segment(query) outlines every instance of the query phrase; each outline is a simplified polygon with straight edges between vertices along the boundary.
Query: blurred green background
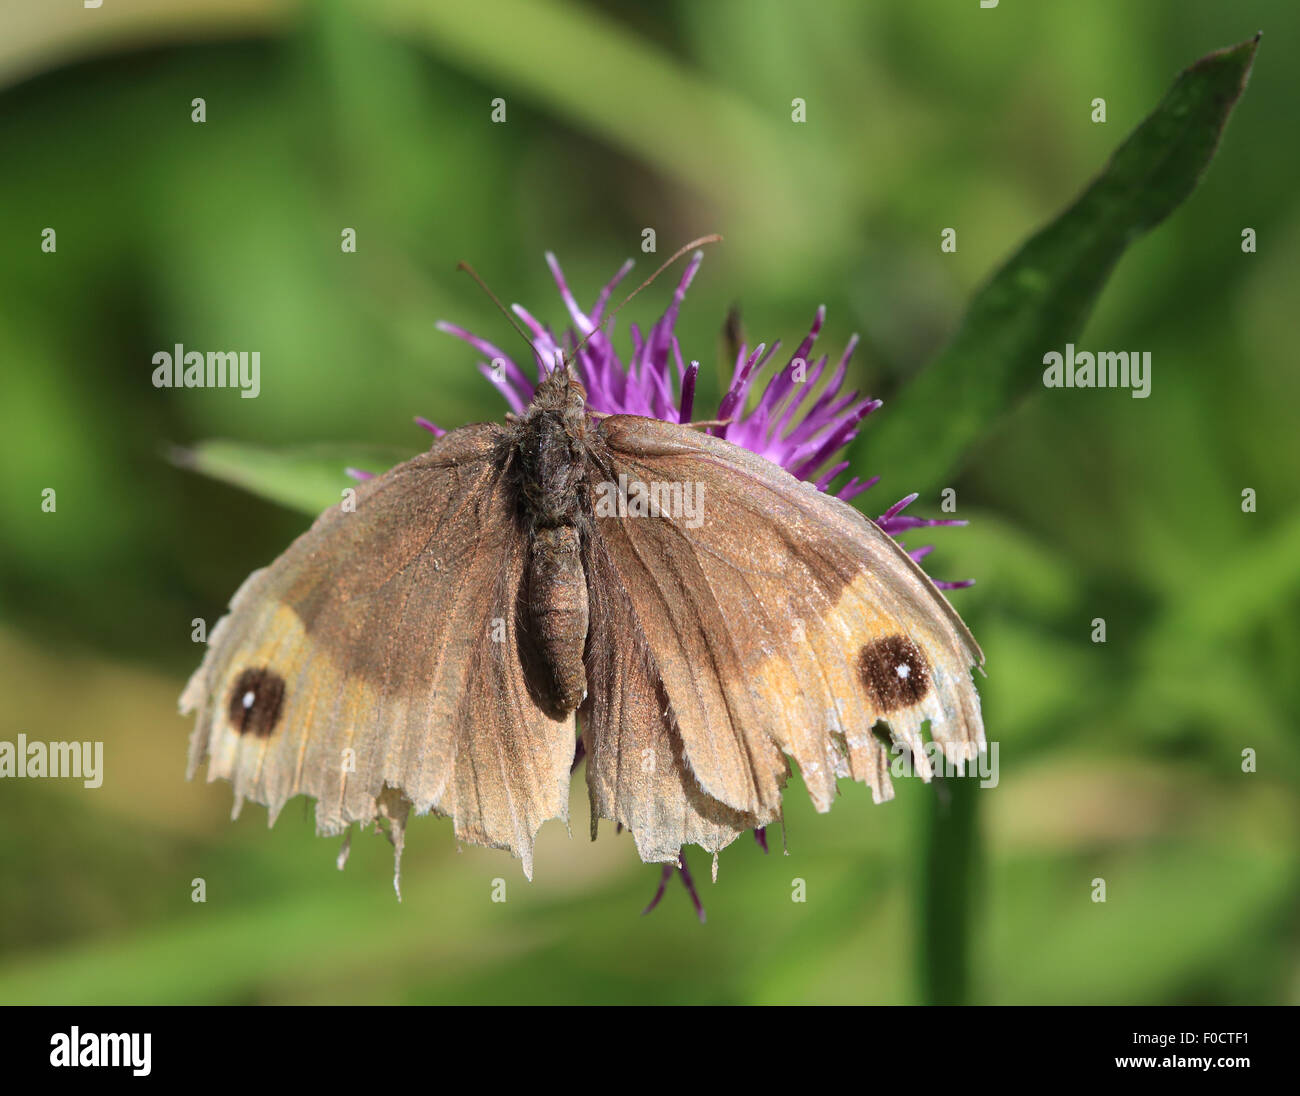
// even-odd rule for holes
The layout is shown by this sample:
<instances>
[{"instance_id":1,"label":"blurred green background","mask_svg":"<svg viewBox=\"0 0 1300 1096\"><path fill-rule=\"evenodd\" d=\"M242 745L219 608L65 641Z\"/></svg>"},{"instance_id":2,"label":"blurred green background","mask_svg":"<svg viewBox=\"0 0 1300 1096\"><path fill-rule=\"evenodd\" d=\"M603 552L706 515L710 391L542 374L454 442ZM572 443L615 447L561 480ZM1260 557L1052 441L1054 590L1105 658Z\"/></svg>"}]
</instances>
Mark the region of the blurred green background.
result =
<instances>
[{"instance_id":1,"label":"blurred green background","mask_svg":"<svg viewBox=\"0 0 1300 1096\"><path fill-rule=\"evenodd\" d=\"M27 1002L1300 1002L1300 683L1300 511L1296 300L1300 300L1296 51L1300 12L1290 0L1073 0L981 10L976 0L793 5L772 0L624 5L529 0L329 2L106 0L101 8L0 0L0 462L0 738L103 740L105 782L0 781L0 1003ZM967 529L934 531L930 572L979 582L951 596L985 648L985 725L1000 748L1000 786L976 792L962 831L962 884L936 908L926 869L951 789L900 780L897 800L877 808L856 784L822 817L795 783L787 797L788 856L742 839L722 854L717 885L698 851L692 862L710 918L701 927L676 882L652 916L638 916L658 880L625 835L588 843L585 790L575 781L571 839L557 822L542 830L532 885L505 853L456 846L446 819L412 821L400 906L391 892L391 850L380 838L358 837L346 873L295 803L270 833L257 806L230 823L230 785L184 782L187 734L175 698L202 651L190 639L192 618L216 619L242 578L284 548L308 518L167 462L168 448L218 436L272 449L337 442L419 449L418 413L449 427L504 412L469 349L433 329L445 317L511 347L504 321L454 264L468 258L502 297L559 326L567 319L541 257L552 248L584 305L629 255L653 226L661 258L692 235L719 231L678 322L684 353L705 363L699 408L717 400L719 331L729 304L740 304L751 339L797 341L824 302L828 353L861 331L854 383L887 402L951 335L972 292L1027 235L1066 206L1188 63L1265 28L1251 84L1198 191L1119 265L1079 345L1152 351L1153 395L1036 389L970 451L952 482ZM261 350L262 394L152 388L152 354L174 345ZM642 324L658 315L673 291L670 275L626 310ZM933 955L962 954L947 932L969 934L963 967L937 992ZM866 496L873 514L912 489L892 477ZM873 472L870 422L853 471ZM960 249L941 255L940 229L953 226ZM791 124L792 98L808 100L808 123ZM1258 231L1258 254L1240 252L1242 228ZM357 229L357 253L339 251L342 228ZM57 229L57 253L40 251L42 228ZM1090 642L1093 617L1106 618L1107 643ZM57 513L40 511L43 488L57 489ZM1241 512L1245 487L1258 491L1258 513ZM490 122L495 97L507 100L507 123ZM192 98L206 99L207 122L191 122ZM937 492L915 509L938 516Z\"/></svg>"}]
</instances>

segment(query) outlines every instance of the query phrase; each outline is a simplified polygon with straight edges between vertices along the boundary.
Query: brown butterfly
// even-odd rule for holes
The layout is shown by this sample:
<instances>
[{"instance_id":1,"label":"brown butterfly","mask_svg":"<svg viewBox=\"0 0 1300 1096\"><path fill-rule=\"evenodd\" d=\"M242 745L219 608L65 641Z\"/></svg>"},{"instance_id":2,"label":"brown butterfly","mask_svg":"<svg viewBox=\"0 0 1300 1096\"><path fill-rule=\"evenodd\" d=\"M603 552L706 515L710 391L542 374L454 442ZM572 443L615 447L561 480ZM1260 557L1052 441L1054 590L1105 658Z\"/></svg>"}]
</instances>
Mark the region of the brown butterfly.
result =
<instances>
[{"instance_id":1,"label":"brown butterfly","mask_svg":"<svg viewBox=\"0 0 1300 1096\"><path fill-rule=\"evenodd\" d=\"M181 697L181 710L199 713L188 756L191 776L206 758L209 779L231 779L238 808L247 798L268 806L272 822L292 795L314 796L318 832L339 834L355 823L388 818L399 857L408 811L449 815L458 840L511 850L531 879L534 836L547 819L565 818L578 735L585 752L593 837L600 817L630 829L643 861L672 862L687 843L715 853L745 831L777 821L793 758L817 810L828 810L841 776L869 784L876 803L891 797L888 742L872 732L882 720L928 779L923 723L951 761L970 760L985 743L971 671L983 654L956 612L904 549L862 513L752 452L686 425L629 415L598 416L572 370L560 366L542 381L528 410L504 424L472 424L438 439L429 451L356 488L354 504L332 506L270 566L249 576L211 636L210 649Z\"/></svg>"}]
</instances>

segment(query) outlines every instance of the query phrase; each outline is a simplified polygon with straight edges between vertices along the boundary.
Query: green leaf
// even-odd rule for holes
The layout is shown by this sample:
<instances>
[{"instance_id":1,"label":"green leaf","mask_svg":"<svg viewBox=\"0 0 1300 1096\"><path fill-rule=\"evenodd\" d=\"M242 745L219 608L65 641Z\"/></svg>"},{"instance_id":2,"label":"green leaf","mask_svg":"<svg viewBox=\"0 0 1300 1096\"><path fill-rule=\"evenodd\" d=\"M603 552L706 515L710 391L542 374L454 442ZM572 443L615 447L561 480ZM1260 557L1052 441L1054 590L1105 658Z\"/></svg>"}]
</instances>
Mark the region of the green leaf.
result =
<instances>
[{"instance_id":1,"label":"green leaf","mask_svg":"<svg viewBox=\"0 0 1300 1096\"><path fill-rule=\"evenodd\" d=\"M379 473L412 456L411 452L391 447L356 445L321 445L285 450L279 450L223 440L213 440L200 443L191 449L175 449L169 456L174 463L247 490L262 497L314 516L339 500L341 491L356 482L345 471L349 468Z\"/></svg>"},{"instance_id":2,"label":"green leaf","mask_svg":"<svg viewBox=\"0 0 1300 1096\"><path fill-rule=\"evenodd\" d=\"M1028 241L975 296L952 343L898 396L892 408L855 448L870 447L870 458L853 462L881 474L885 481L925 493L941 486L963 455L1019 398L1041 385L1042 355L1078 338L1108 276L1128 245L1162 221L1191 194L1215 152L1226 121L1244 89L1259 42L1256 38L1205 56L1182 73L1159 106L1119 147L1102 173L1064 213Z\"/></svg>"}]
</instances>

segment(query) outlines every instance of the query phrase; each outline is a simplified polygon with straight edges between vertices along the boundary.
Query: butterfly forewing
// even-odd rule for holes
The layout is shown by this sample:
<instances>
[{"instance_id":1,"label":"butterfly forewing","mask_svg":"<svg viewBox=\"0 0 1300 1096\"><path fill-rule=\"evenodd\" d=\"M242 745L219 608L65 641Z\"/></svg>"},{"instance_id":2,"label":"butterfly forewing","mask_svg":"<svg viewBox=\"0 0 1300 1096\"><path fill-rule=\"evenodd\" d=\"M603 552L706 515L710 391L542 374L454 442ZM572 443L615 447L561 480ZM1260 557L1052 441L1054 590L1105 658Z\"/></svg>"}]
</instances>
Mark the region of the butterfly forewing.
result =
<instances>
[{"instance_id":1,"label":"butterfly forewing","mask_svg":"<svg viewBox=\"0 0 1300 1096\"><path fill-rule=\"evenodd\" d=\"M428 452L356 488L355 499L331 508L271 566L249 577L212 635L207 655L182 696L182 710L199 712L190 750L191 774L206 757L209 779L231 779L237 799L265 803L273 819L287 799L300 793L316 797L317 830L333 834L409 803L420 813L432 810L454 817L458 835L479 843L510 848L531 871L532 838L543 821L566 812L568 767L573 753L573 716L553 721L531 700L517 652L519 603L525 551L500 455L501 427L476 425L449 434Z\"/></svg>"}]
</instances>

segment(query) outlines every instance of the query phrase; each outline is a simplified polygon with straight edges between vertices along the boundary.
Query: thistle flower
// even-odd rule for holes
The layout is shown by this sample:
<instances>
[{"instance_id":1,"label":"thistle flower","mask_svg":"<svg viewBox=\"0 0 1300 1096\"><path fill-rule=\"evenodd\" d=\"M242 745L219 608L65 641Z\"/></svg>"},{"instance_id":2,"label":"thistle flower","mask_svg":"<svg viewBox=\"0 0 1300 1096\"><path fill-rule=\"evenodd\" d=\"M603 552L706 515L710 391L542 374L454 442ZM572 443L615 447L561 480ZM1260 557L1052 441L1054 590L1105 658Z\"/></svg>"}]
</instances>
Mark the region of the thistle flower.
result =
<instances>
[{"instance_id":1,"label":"thistle flower","mask_svg":"<svg viewBox=\"0 0 1300 1096\"><path fill-rule=\"evenodd\" d=\"M849 468L849 461L837 458L858 435L862 420L882 406L882 401L844 391L848 365L859 339L852 336L818 396L812 397L828 366L828 357L809 358L826 319L824 306L818 308L809 331L783 368L769 374L765 385L758 382L780 349L780 342L739 348L730 385L713 418L730 421L713 432L768 459L826 491ZM697 251L688 263L665 313L644 335L636 324L630 325L632 353L626 364L613 347L613 321L602 327L609 299L633 266L629 259L599 294L589 314L580 308L553 253L545 256L573 325L558 338L519 304L512 308L531 333L539 379L561 355L571 358L575 345L587 339L571 363L586 390L591 409L610 414L635 414L681 423L693 421L699 361L684 361L674 328L682 302L704 256ZM454 324L439 322L438 329L465 341L486 358L477 367L499 389L512 411L521 414L530 402L536 387L516 361L498 346ZM875 519L884 532L901 541L901 534L917 528L966 524L959 520L927 519L903 513L918 496L912 493L892 505ZM832 491L847 502L878 483L878 476L864 481L852 476ZM958 582L935 581L941 589L969 586L970 580ZM933 548L925 546L909 552L919 563ZM424 418L418 423L438 435L444 432Z\"/></svg>"},{"instance_id":2,"label":"thistle flower","mask_svg":"<svg viewBox=\"0 0 1300 1096\"><path fill-rule=\"evenodd\" d=\"M768 370L780 349L780 342L739 347L729 387L714 415L700 416L725 422L711 431L766 458L847 502L877 484L878 476L864 481L854 476L834 486L850 466L842 454L858 435L862 422L883 403L844 389L849 363L859 338L852 336L828 377L829 356L810 357L825 320L825 306L818 307L809 331L780 370ZM586 389L588 406L599 413L640 415L678 423L694 422L698 360L684 360L674 327L684 298L704 258L701 250L692 254L665 313L644 334L636 324L629 325L632 353L625 363L613 346L614 320L605 318L611 295L634 265L629 259L600 291L589 313L581 310L553 253L545 257L573 324L558 336L518 303L512 309L530 333L539 380L560 359L568 360ZM477 367L497 387L513 412L523 413L536 390L524 369L500 347L452 323L438 322L438 329L464 341L486 358ZM893 504L875 519L882 530L902 544L902 534L918 528L966 524L959 520L927 519L904 513L918 496L912 493ZM676 866L701 920L705 914L682 853ZM666 864L656 893L645 912L657 906L675 866ZM928 545L906 551L919 563L933 548ZM944 590L972 585L972 581L935 581ZM427 420L416 421L439 436L445 432ZM765 832L756 829L755 840L767 852Z\"/></svg>"}]
</instances>

